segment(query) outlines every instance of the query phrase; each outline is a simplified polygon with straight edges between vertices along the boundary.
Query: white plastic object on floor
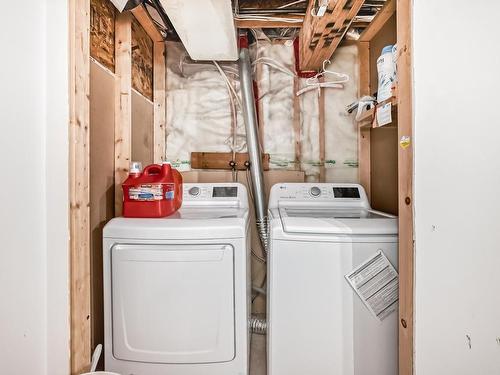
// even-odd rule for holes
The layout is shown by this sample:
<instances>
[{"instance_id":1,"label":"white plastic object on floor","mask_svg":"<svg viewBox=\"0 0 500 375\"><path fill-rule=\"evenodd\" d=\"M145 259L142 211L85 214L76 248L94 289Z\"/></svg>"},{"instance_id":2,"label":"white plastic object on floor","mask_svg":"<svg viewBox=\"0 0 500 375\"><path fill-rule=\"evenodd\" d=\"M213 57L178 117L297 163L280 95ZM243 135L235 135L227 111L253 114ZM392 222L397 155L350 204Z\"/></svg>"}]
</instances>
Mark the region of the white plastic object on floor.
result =
<instances>
[{"instance_id":1,"label":"white plastic object on floor","mask_svg":"<svg viewBox=\"0 0 500 375\"><path fill-rule=\"evenodd\" d=\"M92 361L90 371L92 372L96 371L97 367L102 351L102 344L98 344L95 349L92 355Z\"/></svg>"},{"instance_id":2,"label":"white plastic object on floor","mask_svg":"<svg viewBox=\"0 0 500 375\"><path fill-rule=\"evenodd\" d=\"M122 375L114 372L100 371L96 371L94 372L90 372L82 374L80 375Z\"/></svg>"}]
</instances>

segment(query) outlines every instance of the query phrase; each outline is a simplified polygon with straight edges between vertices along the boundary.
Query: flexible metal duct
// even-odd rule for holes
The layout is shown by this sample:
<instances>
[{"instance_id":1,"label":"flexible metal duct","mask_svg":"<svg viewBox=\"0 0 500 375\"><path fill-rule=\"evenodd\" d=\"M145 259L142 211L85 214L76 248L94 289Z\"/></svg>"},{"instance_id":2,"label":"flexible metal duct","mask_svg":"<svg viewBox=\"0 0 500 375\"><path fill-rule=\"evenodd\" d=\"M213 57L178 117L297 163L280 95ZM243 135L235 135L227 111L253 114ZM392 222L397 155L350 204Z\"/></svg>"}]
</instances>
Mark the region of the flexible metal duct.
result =
<instances>
[{"instance_id":1,"label":"flexible metal duct","mask_svg":"<svg viewBox=\"0 0 500 375\"><path fill-rule=\"evenodd\" d=\"M267 322L265 319L252 316L249 320L249 329L251 333L253 333L262 335L266 335L267 333Z\"/></svg>"},{"instance_id":2,"label":"flexible metal duct","mask_svg":"<svg viewBox=\"0 0 500 375\"><path fill-rule=\"evenodd\" d=\"M253 88L252 71L252 66L250 60L249 51L247 46L241 46L239 54L239 68L240 86L242 98L243 114L246 131L247 146L250 162L250 172L252 180L252 188L255 206L256 222L259 235L263 247L267 254L268 246L267 219L267 214L265 202L263 173L261 152L258 135L258 126Z\"/></svg>"}]
</instances>

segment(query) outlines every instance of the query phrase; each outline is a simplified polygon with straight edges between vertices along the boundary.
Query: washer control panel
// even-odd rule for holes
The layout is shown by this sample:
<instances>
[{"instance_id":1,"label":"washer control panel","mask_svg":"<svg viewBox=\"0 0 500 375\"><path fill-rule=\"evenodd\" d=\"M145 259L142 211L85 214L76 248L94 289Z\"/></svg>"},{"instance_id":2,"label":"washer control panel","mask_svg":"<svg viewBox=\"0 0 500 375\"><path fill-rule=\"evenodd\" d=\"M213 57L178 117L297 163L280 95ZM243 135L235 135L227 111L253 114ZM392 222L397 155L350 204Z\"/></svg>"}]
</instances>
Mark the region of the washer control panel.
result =
<instances>
[{"instance_id":1,"label":"washer control panel","mask_svg":"<svg viewBox=\"0 0 500 375\"><path fill-rule=\"evenodd\" d=\"M312 197L320 197L322 192L320 188L318 186L314 186L310 188L309 192Z\"/></svg>"},{"instance_id":2,"label":"washer control panel","mask_svg":"<svg viewBox=\"0 0 500 375\"><path fill-rule=\"evenodd\" d=\"M368 200L362 186L357 184L320 183L283 183L272 186L269 202L269 208L277 207L278 202L285 203L290 203L294 202L308 204L312 204L316 203L324 205L333 204L333 205L344 204L352 204L369 207Z\"/></svg>"}]
</instances>

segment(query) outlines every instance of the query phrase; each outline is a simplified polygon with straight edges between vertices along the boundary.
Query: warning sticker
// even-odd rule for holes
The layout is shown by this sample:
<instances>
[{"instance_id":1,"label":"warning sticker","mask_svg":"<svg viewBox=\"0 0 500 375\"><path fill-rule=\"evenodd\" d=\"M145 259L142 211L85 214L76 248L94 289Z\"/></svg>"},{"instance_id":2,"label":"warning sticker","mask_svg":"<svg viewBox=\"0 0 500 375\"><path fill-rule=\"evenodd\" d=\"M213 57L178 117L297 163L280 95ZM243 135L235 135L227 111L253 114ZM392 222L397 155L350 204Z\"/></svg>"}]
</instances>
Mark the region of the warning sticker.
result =
<instances>
[{"instance_id":1,"label":"warning sticker","mask_svg":"<svg viewBox=\"0 0 500 375\"><path fill-rule=\"evenodd\" d=\"M129 199L133 200L142 201L148 201L163 200L163 189L161 184L144 184L129 188Z\"/></svg>"},{"instance_id":2,"label":"warning sticker","mask_svg":"<svg viewBox=\"0 0 500 375\"><path fill-rule=\"evenodd\" d=\"M399 281L397 272L384 253L380 250L373 256L345 276L346 279L372 314L381 321L397 309Z\"/></svg>"}]
</instances>

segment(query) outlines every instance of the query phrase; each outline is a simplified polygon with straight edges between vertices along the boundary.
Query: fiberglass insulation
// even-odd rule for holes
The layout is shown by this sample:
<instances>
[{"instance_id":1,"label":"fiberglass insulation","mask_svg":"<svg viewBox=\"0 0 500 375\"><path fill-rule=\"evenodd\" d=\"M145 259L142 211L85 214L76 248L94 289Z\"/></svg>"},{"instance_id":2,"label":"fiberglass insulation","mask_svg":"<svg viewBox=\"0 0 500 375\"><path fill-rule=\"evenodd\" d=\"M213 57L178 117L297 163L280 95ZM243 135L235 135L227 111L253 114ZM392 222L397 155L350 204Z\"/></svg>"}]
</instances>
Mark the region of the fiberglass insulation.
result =
<instances>
[{"instance_id":1,"label":"fiberglass insulation","mask_svg":"<svg viewBox=\"0 0 500 375\"><path fill-rule=\"evenodd\" d=\"M167 159L182 170L190 170L190 152L230 152L232 148L232 113L227 87L218 70L211 62L195 63L189 59L181 44L169 42L167 46ZM253 62L260 58L255 65L255 77L258 89L259 120L263 131L263 151L270 154L272 169L295 169L295 136L293 128L294 66L293 43L278 43L261 40L251 47ZM325 107L326 181L343 182L357 182L357 133L353 117L346 113L345 106L357 99L357 50L355 46L337 48L332 64L327 69L347 73L351 78L342 89L321 89L325 99ZM305 171L308 180L315 181L319 179L319 121L318 90L312 90L300 96L300 115L301 169ZM236 152L246 152L245 131L241 110L237 107ZM223 63L222 68L239 94L237 63ZM274 63L283 69L278 69L262 62ZM306 79L300 79L300 87L306 86ZM325 81L332 79L325 75Z\"/></svg>"}]
</instances>

